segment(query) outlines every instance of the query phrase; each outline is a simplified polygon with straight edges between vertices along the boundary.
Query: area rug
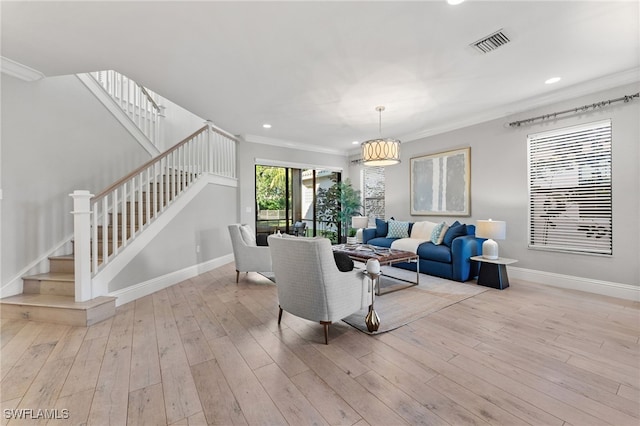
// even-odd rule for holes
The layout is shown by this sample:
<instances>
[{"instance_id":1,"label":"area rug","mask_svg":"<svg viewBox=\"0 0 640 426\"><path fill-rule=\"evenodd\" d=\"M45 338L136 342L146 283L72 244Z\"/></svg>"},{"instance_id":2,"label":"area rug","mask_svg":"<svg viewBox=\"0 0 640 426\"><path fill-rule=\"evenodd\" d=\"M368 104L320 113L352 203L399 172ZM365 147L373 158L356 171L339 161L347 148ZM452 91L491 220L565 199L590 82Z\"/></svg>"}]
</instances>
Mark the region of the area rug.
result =
<instances>
[{"instance_id":1,"label":"area rug","mask_svg":"<svg viewBox=\"0 0 640 426\"><path fill-rule=\"evenodd\" d=\"M271 282L275 283L275 276L273 272L258 272L258 274L259 274L270 280Z\"/></svg>"},{"instance_id":2,"label":"area rug","mask_svg":"<svg viewBox=\"0 0 640 426\"><path fill-rule=\"evenodd\" d=\"M378 330L374 332L369 332L365 323L365 317L368 311L368 307L347 317L343 321L366 334L378 334L390 331L429 315L442 309L489 290L487 287L478 286L474 281L462 283L422 274L420 274L420 285L392 292L375 297L374 308L380 319L380 325ZM383 268L383 272L404 279L415 281L416 273L398 268ZM383 293L397 286L407 285L403 282L387 277L381 277L381 292Z\"/></svg>"}]
</instances>

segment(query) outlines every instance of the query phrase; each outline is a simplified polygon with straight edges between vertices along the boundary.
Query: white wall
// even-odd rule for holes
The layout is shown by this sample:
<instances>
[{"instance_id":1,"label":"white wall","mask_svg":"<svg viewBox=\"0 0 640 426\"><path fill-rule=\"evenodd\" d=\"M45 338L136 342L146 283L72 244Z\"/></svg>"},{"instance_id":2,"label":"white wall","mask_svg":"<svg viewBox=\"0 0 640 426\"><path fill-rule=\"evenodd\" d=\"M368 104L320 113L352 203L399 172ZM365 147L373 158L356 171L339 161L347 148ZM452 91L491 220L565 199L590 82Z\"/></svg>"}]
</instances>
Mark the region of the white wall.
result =
<instances>
[{"instance_id":1,"label":"white wall","mask_svg":"<svg viewBox=\"0 0 640 426\"><path fill-rule=\"evenodd\" d=\"M249 224L255 227L255 169L256 159L263 159L294 164L321 168L326 167L342 169L342 181L349 177L348 159L345 155L328 154L286 147L288 148L258 143L252 143L241 140L238 146L238 172L240 196L239 201L239 222Z\"/></svg>"},{"instance_id":2,"label":"white wall","mask_svg":"<svg viewBox=\"0 0 640 426\"><path fill-rule=\"evenodd\" d=\"M109 293L145 282L228 255L232 250L227 224L236 223L237 188L233 187L209 184L166 226L162 230L109 284Z\"/></svg>"},{"instance_id":3,"label":"white wall","mask_svg":"<svg viewBox=\"0 0 640 426\"><path fill-rule=\"evenodd\" d=\"M165 98L160 98L160 105L165 107L165 114L162 145L158 147L162 152L169 149L205 125L205 120L180 106Z\"/></svg>"},{"instance_id":4,"label":"white wall","mask_svg":"<svg viewBox=\"0 0 640 426\"><path fill-rule=\"evenodd\" d=\"M72 202L68 194L78 189L86 189L96 194L110 184L150 158L144 150L75 76L51 77L28 83L2 73L2 126L1 130L2 146L1 170L4 195L1 223L2 269L1 281L3 285L12 280L33 262L49 252L72 234Z\"/></svg>"},{"instance_id":5,"label":"white wall","mask_svg":"<svg viewBox=\"0 0 640 426\"><path fill-rule=\"evenodd\" d=\"M386 168L386 216L407 220L443 220L451 223L457 219L464 223L474 223L478 219L491 219L507 221L507 239L500 242L500 256L518 259L518 263L512 266L527 269L628 285L640 286L640 243L640 176L639 171L640 103L637 99L630 103L617 103L606 108L516 128L508 127L509 122L581 106L638 92L640 84L633 84L554 104L539 109L402 144L401 149L402 164ZM608 118L612 118L613 150L613 256L598 256L561 253L527 249L527 134L540 132ZM412 157L444 151L471 146L471 217L457 217L410 216L409 163ZM359 167L352 167L352 175L357 176Z\"/></svg>"}]
</instances>

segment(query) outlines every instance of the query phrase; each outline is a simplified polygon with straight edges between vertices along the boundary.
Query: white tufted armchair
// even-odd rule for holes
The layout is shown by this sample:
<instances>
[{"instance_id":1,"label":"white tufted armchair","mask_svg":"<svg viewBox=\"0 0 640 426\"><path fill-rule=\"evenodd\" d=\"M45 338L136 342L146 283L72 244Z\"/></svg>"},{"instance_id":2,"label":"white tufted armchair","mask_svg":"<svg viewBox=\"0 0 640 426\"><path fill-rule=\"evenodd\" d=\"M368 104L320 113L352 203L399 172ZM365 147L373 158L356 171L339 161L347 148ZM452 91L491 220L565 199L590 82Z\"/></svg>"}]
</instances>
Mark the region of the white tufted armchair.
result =
<instances>
[{"instance_id":1,"label":"white tufted armchair","mask_svg":"<svg viewBox=\"0 0 640 426\"><path fill-rule=\"evenodd\" d=\"M272 272L271 257L269 247L263 246L257 246L255 236L249 225L231 224L228 228L230 235L234 254L236 270L236 283L238 283L240 272Z\"/></svg>"},{"instance_id":2,"label":"white tufted armchair","mask_svg":"<svg viewBox=\"0 0 640 426\"><path fill-rule=\"evenodd\" d=\"M279 312L278 323L280 324L283 310L302 318L319 322L324 326L325 344L328 344L328 327L332 322L340 320L368 306L370 298L369 282L359 269L341 273L336 266L330 241L325 238L303 238L268 236L279 301Z\"/></svg>"}]
</instances>

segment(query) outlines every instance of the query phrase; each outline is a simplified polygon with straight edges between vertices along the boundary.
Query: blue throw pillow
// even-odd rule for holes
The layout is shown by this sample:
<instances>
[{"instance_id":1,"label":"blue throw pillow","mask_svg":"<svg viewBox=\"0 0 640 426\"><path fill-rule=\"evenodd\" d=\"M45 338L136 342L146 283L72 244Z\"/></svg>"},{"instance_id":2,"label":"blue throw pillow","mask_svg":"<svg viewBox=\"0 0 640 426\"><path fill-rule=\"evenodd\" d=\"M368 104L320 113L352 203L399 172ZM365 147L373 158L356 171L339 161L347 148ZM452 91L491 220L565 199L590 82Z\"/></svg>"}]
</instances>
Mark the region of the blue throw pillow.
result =
<instances>
[{"instance_id":1,"label":"blue throw pillow","mask_svg":"<svg viewBox=\"0 0 640 426\"><path fill-rule=\"evenodd\" d=\"M446 232L443 240L443 244L450 247L454 239L460 236L468 235L467 234L466 224L459 224L456 226L451 226Z\"/></svg>"},{"instance_id":2,"label":"blue throw pillow","mask_svg":"<svg viewBox=\"0 0 640 426\"><path fill-rule=\"evenodd\" d=\"M376 218L375 220L376 226L376 237L386 237L386 236L388 232L388 226L387 222L381 219Z\"/></svg>"},{"instance_id":3,"label":"blue throw pillow","mask_svg":"<svg viewBox=\"0 0 640 426\"><path fill-rule=\"evenodd\" d=\"M385 238L409 238L409 222L405 222L390 220L388 223L388 232Z\"/></svg>"}]
</instances>

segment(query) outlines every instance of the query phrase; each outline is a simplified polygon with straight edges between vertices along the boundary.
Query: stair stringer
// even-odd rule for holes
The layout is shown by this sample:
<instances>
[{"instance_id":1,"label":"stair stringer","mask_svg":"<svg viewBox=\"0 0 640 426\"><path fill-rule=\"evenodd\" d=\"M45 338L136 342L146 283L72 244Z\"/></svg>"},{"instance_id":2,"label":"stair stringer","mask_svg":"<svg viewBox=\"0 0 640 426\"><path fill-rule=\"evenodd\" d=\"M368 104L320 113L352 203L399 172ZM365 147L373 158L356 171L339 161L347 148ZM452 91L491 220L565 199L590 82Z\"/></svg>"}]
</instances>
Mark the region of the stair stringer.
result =
<instances>
[{"instance_id":1,"label":"stair stringer","mask_svg":"<svg viewBox=\"0 0 640 426\"><path fill-rule=\"evenodd\" d=\"M118 104L89 73L75 75L88 89L106 108L139 143L152 157L158 156L161 152L147 137L127 114Z\"/></svg>"},{"instance_id":2,"label":"stair stringer","mask_svg":"<svg viewBox=\"0 0 640 426\"><path fill-rule=\"evenodd\" d=\"M214 184L234 187L238 186L237 179L206 173L199 178L188 188L172 201L173 202L134 239L125 246L114 259L110 260L92 279L92 298L106 295L119 297L126 296L123 301L117 300L117 306L174 284L182 280L176 277L177 281L156 280L152 283L143 283L144 290L131 292L130 288L119 290L109 295L108 288L109 283L161 232L207 185ZM222 264L232 260L232 258Z\"/></svg>"}]
</instances>

